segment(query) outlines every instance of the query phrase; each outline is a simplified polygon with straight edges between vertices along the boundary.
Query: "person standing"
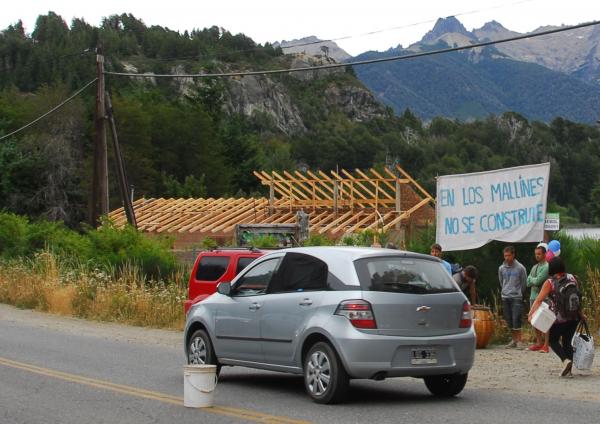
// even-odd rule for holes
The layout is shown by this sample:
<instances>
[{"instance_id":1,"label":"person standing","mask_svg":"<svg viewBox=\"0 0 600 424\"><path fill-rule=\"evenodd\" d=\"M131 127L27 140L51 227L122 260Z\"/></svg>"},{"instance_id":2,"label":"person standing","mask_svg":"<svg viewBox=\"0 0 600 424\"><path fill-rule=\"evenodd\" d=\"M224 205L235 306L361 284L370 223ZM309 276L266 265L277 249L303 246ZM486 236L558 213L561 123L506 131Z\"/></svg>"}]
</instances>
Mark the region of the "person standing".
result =
<instances>
[{"instance_id":1,"label":"person standing","mask_svg":"<svg viewBox=\"0 0 600 424\"><path fill-rule=\"evenodd\" d=\"M471 265L469 265L459 272L454 274L453 278L463 292L468 293L470 300L472 305L476 305L477 301L476 281L478 277L478 271L476 267Z\"/></svg>"},{"instance_id":2,"label":"person standing","mask_svg":"<svg viewBox=\"0 0 600 424\"><path fill-rule=\"evenodd\" d=\"M523 297L527 281L527 273L525 267L515 259L515 248L512 246L508 246L503 249L504 260L503 264L499 267L498 276L501 287L501 294L504 319L511 330L511 342L506 345L506 348L515 348L520 347L522 339L522 334L521 330L523 309Z\"/></svg>"},{"instance_id":3,"label":"person standing","mask_svg":"<svg viewBox=\"0 0 600 424\"><path fill-rule=\"evenodd\" d=\"M442 258L442 248L440 244L436 243L435 243L430 247L430 252L431 256L435 256L441 260L443 265L450 275L452 276L452 269L450 263L449 263Z\"/></svg>"},{"instance_id":4,"label":"person standing","mask_svg":"<svg viewBox=\"0 0 600 424\"><path fill-rule=\"evenodd\" d=\"M556 315L556 320L549 331L549 344L552 350L562 360L563 367L559 375L563 377L572 377L573 354L572 339L580 320L586 320L581 308L581 299L577 281L573 275L567 274L565 265L561 257L554 257L549 264L549 273L550 277L543 285L528 315L529 322L531 322L533 315L544 299L549 296L551 300L551 308Z\"/></svg>"},{"instance_id":5,"label":"person standing","mask_svg":"<svg viewBox=\"0 0 600 424\"><path fill-rule=\"evenodd\" d=\"M544 282L549 278L548 269L548 263L545 258L546 254L546 248L540 243L535 249L535 258L537 263L532 267L528 277L527 278L527 287L531 288L530 295L530 311L533 307L534 302L537 297ZM535 329L536 340L535 343L527 348L531 351L539 351L543 353L548 353L549 349L548 333L543 333L539 330ZM542 341L542 335L543 337L543 344Z\"/></svg>"}]
</instances>

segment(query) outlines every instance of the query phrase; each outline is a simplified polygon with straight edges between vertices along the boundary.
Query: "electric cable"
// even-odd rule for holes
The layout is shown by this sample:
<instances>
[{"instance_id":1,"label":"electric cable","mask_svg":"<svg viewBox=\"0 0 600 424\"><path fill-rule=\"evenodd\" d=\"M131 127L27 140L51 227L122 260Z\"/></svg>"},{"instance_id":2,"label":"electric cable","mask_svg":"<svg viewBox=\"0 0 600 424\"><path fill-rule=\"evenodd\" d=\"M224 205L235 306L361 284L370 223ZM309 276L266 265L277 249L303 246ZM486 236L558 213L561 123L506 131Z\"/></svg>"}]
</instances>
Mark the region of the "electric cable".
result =
<instances>
[{"instance_id":1,"label":"electric cable","mask_svg":"<svg viewBox=\"0 0 600 424\"><path fill-rule=\"evenodd\" d=\"M333 42L368 36L391 31L408 28L425 24L437 22L438 18L433 18L417 22L376 30L358 34L342 36L334 38L320 40L316 41L304 42L296 44L283 46L279 44L280 49L286 49L307 46L329 42ZM211 55L204 55L186 56L166 58L158 58L157 61L170 61L196 59L208 57L221 57L233 54L244 53L256 51L260 51L265 46L257 46L253 48L233 50L225 52L221 52ZM520 0L509 4L504 4L493 6L486 8L476 9L449 15L445 18L464 16L517 5L536 1L538 0Z\"/></svg>"},{"instance_id":2,"label":"electric cable","mask_svg":"<svg viewBox=\"0 0 600 424\"><path fill-rule=\"evenodd\" d=\"M0 141L5 139L20 132L25 129L33 125L42 119L61 108L80 94L88 87L94 83L99 79L96 77L80 89L73 94L68 98L56 106L32 121L16 130L13 131L5 135L0 137Z\"/></svg>"},{"instance_id":3,"label":"electric cable","mask_svg":"<svg viewBox=\"0 0 600 424\"><path fill-rule=\"evenodd\" d=\"M400 29L404 29L429 23L437 22L438 18L435 18L404 25L391 27L358 34L339 37L330 39L308 42L281 47L282 49L287 48L292 48L305 46L327 42L332 42L367 36ZM486 8L476 9L449 15L446 18L462 16L479 13L492 10L520 4L527 3L537 0L521 0L513 3L493 6Z\"/></svg>"},{"instance_id":4,"label":"electric cable","mask_svg":"<svg viewBox=\"0 0 600 424\"><path fill-rule=\"evenodd\" d=\"M594 21L576 25L557 28L530 34L524 34L494 41L489 41L472 44L405 55L394 56L343 63L337 63L299 68L280 69L270 70L201 74L144 74L106 71L103 73L107 75L122 76L144 78L207 78L230 77L279 74L295 72L304 72L318 70L331 69L352 66L356 66L411 59L421 57L453 52L498 44L511 42L529 38L535 38L547 35L559 33L592 26L600 24L600 21Z\"/></svg>"}]
</instances>

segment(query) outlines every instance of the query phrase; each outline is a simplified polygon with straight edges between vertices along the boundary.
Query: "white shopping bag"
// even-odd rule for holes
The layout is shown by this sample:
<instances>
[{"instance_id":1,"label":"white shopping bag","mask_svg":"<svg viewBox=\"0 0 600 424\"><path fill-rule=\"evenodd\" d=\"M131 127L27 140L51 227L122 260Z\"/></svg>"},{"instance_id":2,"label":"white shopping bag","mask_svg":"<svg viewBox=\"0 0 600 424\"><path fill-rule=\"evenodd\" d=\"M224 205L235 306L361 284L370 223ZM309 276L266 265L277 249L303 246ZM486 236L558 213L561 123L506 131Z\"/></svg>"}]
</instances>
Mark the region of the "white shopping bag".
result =
<instances>
[{"instance_id":1,"label":"white shopping bag","mask_svg":"<svg viewBox=\"0 0 600 424\"><path fill-rule=\"evenodd\" d=\"M573 357L573 365L578 369L583 370L587 370L591 369L594 357L594 341L589 331L588 325L585 321L581 321L577 328L572 340L572 344L574 352Z\"/></svg>"}]
</instances>

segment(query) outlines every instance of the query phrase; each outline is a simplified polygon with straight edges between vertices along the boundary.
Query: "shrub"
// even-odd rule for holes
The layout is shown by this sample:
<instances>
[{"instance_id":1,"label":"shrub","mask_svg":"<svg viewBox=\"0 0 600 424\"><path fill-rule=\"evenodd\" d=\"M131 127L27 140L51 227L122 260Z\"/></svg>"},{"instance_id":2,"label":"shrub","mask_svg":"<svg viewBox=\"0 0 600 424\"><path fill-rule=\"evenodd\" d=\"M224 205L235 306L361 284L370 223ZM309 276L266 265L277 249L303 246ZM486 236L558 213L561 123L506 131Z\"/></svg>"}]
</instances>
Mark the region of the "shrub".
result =
<instances>
[{"instance_id":1,"label":"shrub","mask_svg":"<svg viewBox=\"0 0 600 424\"><path fill-rule=\"evenodd\" d=\"M206 237L202 239L200 244L202 248L207 250L214 249L218 247L218 243L213 239L209 237Z\"/></svg>"},{"instance_id":2,"label":"shrub","mask_svg":"<svg viewBox=\"0 0 600 424\"><path fill-rule=\"evenodd\" d=\"M81 259L85 260L92 257L91 244L88 238L84 235L69 229L62 223L41 220L30 223L27 229L27 254L29 255L47 248L59 254L77 259Z\"/></svg>"},{"instance_id":3,"label":"shrub","mask_svg":"<svg viewBox=\"0 0 600 424\"><path fill-rule=\"evenodd\" d=\"M108 267L118 269L127 263L132 263L138 265L146 276L157 281L162 276L167 276L175 272L178 266L177 261L171 250L172 241L168 238L148 237L133 227L128 225L123 228L118 228L108 221L104 221L97 230L89 230L86 234L91 246L90 257L85 258Z\"/></svg>"},{"instance_id":4,"label":"shrub","mask_svg":"<svg viewBox=\"0 0 600 424\"><path fill-rule=\"evenodd\" d=\"M27 253L27 230L28 222L27 218L10 213L0 213L0 256L5 257L17 257Z\"/></svg>"},{"instance_id":5,"label":"shrub","mask_svg":"<svg viewBox=\"0 0 600 424\"><path fill-rule=\"evenodd\" d=\"M263 234L261 235L253 235L249 241L249 243L252 247L261 248L273 248L279 246L279 238L274 235L268 234Z\"/></svg>"},{"instance_id":6,"label":"shrub","mask_svg":"<svg viewBox=\"0 0 600 424\"><path fill-rule=\"evenodd\" d=\"M334 244L334 242L325 236L321 234L312 234L303 242L302 246L330 246Z\"/></svg>"}]
</instances>

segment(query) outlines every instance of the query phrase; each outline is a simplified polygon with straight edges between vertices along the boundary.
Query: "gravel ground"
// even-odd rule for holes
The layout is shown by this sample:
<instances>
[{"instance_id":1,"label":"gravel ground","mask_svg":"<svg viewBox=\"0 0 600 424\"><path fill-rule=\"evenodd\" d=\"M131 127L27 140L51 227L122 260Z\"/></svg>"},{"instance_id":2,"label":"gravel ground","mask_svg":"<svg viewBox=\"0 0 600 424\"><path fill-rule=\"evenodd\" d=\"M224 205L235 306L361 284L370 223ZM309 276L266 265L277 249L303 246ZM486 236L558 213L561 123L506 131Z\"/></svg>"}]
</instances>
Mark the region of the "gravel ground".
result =
<instances>
[{"instance_id":1,"label":"gravel ground","mask_svg":"<svg viewBox=\"0 0 600 424\"><path fill-rule=\"evenodd\" d=\"M600 401L600 358L596 358L592 370L588 371L573 370L573 378L562 378L558 376L561 369L560 359L551 352L547 354L493 346L485 349L477 350L475 365L470 374L468 389L489 389L542 396L548 398L566 398L578 400ZM112 323L96 322L76 318L57 316L29 310L20 310L8 305L0 304L0 322L16 321L73 334L80 334L84 331L87 335L114 340L128 341L137 344L149 344L182 350L182 333L178 331L141 328Z\"/></svg>"},{"instance_id":2,"label":"gravel ground","mask_svg":"<svg viewBox=\"0 0 600 424\"><path fill-rule=\"evenodd\" d=\"M477 350L475 366L470 373L468 387L472 388L495 389L510 391L516 393L524 393L548 397L565 398L580 400L600 401L600 358L596 357L592 369L588 371L581 371L573 368L573 378L563 378L559 376L562 366L560 359L551 351L547 353L533 352L527 350L507 349L500 347L494 346L490 348Z\"/></svg>"}]
</instances>

